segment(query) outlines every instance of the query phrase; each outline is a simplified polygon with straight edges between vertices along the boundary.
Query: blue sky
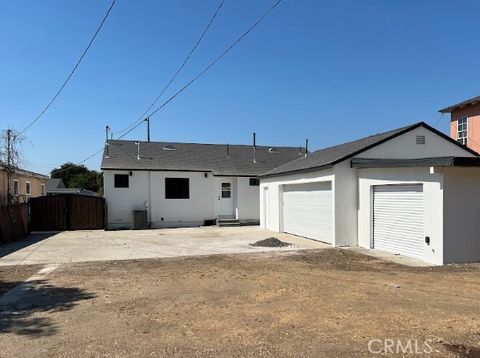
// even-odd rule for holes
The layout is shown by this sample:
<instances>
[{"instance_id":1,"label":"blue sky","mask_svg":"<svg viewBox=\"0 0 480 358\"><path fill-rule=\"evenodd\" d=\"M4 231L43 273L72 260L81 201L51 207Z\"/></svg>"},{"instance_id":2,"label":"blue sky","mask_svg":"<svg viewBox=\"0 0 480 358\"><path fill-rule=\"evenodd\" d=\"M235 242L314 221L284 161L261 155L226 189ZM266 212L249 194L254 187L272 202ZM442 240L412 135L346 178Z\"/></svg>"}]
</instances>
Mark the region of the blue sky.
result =
<instances>
[{"instance_id":1,"label":"blue sky","mask_svg":"<svg viewBox=\"0 0 480 358\"><path fill-rule=\"evenodd\" d=\"M331 0L327 1L285 0L277 9L214 68L152 118L152 140L218 143L250 143L252 132L256 130L259 144L300 146L308 136L313 150L423 120L434 125L439 118L438 109L461 100L480 94L478 27L479 1L401 0ZM57 101L41 120L28 131L24 149L27 169L45 173L66 161L79 162L103 146L106 123L115 131L125 128L144 111L179 65L200 34L217 6L219 1L118 0L110 17L77 72ZM23 128L37 115L56 91L85 47L109 5L110 0L42 0L2 0L0 15L0 127ZM273 0L228 0L200 47L164 98L172 94L206 65L273 4ZM145 127L141 126L129 135L128 139L145 139ZM90 168L99 169L100 159L99 155L86 163ZM444 115L438 128L447 132L449 117Z\"/></svg>"}]
</instances>

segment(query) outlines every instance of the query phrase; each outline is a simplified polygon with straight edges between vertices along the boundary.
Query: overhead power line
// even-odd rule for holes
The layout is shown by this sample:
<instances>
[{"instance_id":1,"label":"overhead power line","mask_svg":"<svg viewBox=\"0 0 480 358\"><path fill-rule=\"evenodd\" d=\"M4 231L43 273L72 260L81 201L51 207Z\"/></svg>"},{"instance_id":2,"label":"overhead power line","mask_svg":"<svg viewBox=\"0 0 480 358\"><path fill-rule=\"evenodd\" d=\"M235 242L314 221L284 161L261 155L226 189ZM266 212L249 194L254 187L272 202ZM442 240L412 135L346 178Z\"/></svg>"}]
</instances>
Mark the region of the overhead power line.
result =
<instances>
[{"instance_id":1,"label":"overhead power line","mask_svg":"<svg viewBox=\"0 0 480 358\"><path fill-rule=\"evenodd\" d=\"M163 108L207 72L229 53L236 45L240 42L272 12L283 0L277 0L265 13L242 34L229 46L208 65L193 78L188 82L179 90L165 101L159 106L149 114L146 117L150 117L154 115ZM121 139L141 124L145 120L144 116L132 124L130 129L117 139Z\"/></svg>"},{"instance_id":2,"label":"overhead power line","mask_svg":"<svg viewBox=\"0 0 480 358\"><path fill-rule=\"evenodd\" d=\"M188 82L179 90L165 101L158 107L147 116L148 117L152 116L163 108L191 85L216 64L231 50L241 41L271 13L283 0L277 0L264 14L243 33L229 46L207 66ZM130 129L116 139L118 140L123 138L142 123L146 119L143 117L132 124ZM99 154L105 149L103 147L85 159L77 164L82 164Z\"/></svg>"},{"instance_id":3,"label":"overhead power line","mask_svg":"<svg viewBox=\"0 0 480 358\"><path fill-rule=\"evenodd\" d=\"M209 22L196 42L187 55L183 62L170 79L166 84L161 90L157 96L147 109L142 113L138 120L144 119L147 113L151 110L181 72L187 63L202 41L206 34L209 30L217 16L220 10L224 4L225 0L222 0L217 7ZM114 132L114 134L120 134L130 129L132 125L122 130Z\"/></svg>"},{"instance_id":4,"label":"overhead power line","mask_svg":"<svg viewBox=\"0 0 480 358\"><path fill-rule=\"evenodd\" d=\"M439 127L438 126L442 120L445 114L446 113L441 113L437 120L435 124L435 127Z\"/></svg>"},{"instance_id":5,"label":"overhead power line","mask_svg":"<svg viewBox=\"0 0 480 358\"><path fill-rule=\"evenodd\" d=\"M90 40L87 46L69 74L56 93L49 102L43 109L35 118L35 119L26 126L20 133L21 134L27 130L39 120L46 112L51 106L58 97L65 87L70 80L89 50L98 34L106 21L112 9L115 4L116 0L112 0L112 2L105 15L101 21L95 32L93 36Z\"/></svg>"}]
</instances>

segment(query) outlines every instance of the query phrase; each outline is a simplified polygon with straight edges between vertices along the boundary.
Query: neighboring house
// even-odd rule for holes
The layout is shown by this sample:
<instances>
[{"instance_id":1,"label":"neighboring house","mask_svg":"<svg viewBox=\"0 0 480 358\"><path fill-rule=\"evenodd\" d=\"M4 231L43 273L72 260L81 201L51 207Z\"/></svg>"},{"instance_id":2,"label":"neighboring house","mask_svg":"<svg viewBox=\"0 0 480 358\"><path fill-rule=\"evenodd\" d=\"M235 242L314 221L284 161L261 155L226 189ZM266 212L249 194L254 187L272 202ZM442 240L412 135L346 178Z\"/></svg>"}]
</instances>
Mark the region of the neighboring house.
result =
<instances>
[{"instance_id":1,"label":"neighboring house","mask_svg":"<svg viewBox=\"0 0 480 358\"><path fill-rule=\"evenodd\" d=\"M218 219L232 219L247 223L259 223L259 183L257 175L305 155L304 148L234 145L120 141L112 140L107 143L101 166L104 177L104 195L107 201L108 228L132 228L132 210L147 210L148 221L151 227L169 227L201 225L214 222Z\"/></svg>"},{"instance_id":2,"label":"neighboring house","mask_svg":"<svg viewBox=\"0 0 480 358\"><path fill-rule=\"evenodd\" d=\"M65 185L62 179L58 178L53 178L48 180L47 185L47 195L53 195L66 194L75 195L94 196L98 196L95 192L88 190L80 188L65 188Z\"/></svg>"},{"instance_id":3,"label":"neighboring house","mask_svg":"<svg viewBox=\"0 0 480 358\"><path fill-rule=\"evenodd\" d=\"M46 186L47 193L49 193L58 189L64 189L65 187L65 185L62 179L60 178L51 178L47 181Z\"/></svg>"},{"instance_id":4,"label":"neighboring house","mask_svg":"<svg viewBox=\"0 0 480 358\"><path fill-rule=\"evenodd\" d=\"M46 194L46 183L48 179L48 176L17 168L11 177L10 188L11 194L14 202L20 203L27 202L29 198L34 197L41 196ZM2 167L0 167L0 205L6 204L8 199L8 178L7 171Z\"/></svg>"},{"instance_id":5,"label":"neighboring house","mask_svg":"<svg viewBox=\"0 0 480 358\"><path fill-rule=\"evenodd\" d=\"M285 232L329 243L335 246L357 246L387 251L417 258L436 264L476 261L480 260L480 157L472 150L424 123L417 124L317 151L267 172L260 176L261 227L279 232Z\"/></svg>"},{"instance_id":6,"label":"neighboring house","mask_svg":"<svg viewBox=\"0 0 480 358\"><path fill-rule=\"evenodd\" d=\"M480 96L456 104L440 110L441 113L451 113L450 124L450 136L454 139L480 153Z\"/></svg>"}]
</instances>

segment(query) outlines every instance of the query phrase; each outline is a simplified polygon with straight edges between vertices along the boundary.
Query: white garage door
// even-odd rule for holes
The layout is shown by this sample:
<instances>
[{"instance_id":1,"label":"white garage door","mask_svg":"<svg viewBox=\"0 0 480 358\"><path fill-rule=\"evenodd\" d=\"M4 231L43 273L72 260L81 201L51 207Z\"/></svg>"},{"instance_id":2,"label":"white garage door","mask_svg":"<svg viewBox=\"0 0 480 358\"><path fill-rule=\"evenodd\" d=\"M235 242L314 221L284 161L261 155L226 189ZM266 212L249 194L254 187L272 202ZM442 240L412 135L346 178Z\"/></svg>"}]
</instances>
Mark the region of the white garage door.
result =
<instances>
[{"instance_id":1,"label":"white garage door","mask_svg":"<svg viewBox=\"0 0 480 358\"><path fill-rule=\"evenodd\" d=\"M424 250L424 203L423 189L422 185L384 185L384 186L374 186L374 197L373 248L419 258L423 258Z\"/></svg>"},{"instance_id":2,"label":"white garage door","mask_svg":"<svg viewBox=\"0 0 480 358\"><path fill-rule=\"evenodd\" d=\"M317 183L290 185L285 185L283 195L283 218L284 232L293 234L329 243L332 243L332 220L333 216L332 209L332 194L330 181L329 182Z\"/></svg>"}]
</instances>

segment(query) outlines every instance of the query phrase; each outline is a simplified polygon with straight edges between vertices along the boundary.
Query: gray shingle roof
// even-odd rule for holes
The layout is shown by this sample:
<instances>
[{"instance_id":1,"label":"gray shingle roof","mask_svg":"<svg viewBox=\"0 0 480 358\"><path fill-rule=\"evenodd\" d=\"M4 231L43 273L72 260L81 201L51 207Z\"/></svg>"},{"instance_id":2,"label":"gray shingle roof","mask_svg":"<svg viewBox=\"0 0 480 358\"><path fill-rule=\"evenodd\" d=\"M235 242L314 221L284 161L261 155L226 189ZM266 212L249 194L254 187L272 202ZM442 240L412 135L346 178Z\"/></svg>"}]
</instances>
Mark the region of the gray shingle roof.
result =
<instances>
[{"instance_id":1,"label":"gray shingle roof","mask_svg":"<svg viewBox=\"0 0 480 358\"><path fill-rule=\"evenodd\" d=\"M470 149L460 144L443 133L431 127L423 122L419 122L412 125L367 137L354 141L315 151L306 157L299 158L293 161L280 166L264 173L260 176L274 176L297 172L303 172L316 170L323 167L327 167L333 165L358 154L359 153L371 148L395 137L421 126L425 127L449 141L476 155L478 154Z\"/></svg>"},{"instance_id":2,"label":"gray shingle roof","mask_svg":"<svg viewBox=\"0 0 480 358\"><path fill-rule=\"evenodd\" d=\"M134 141L113 140L109 141L108 159L104 150L101 168L105 170L156 170L199 171L211 171L215 175L250 176L255 176L298 158L301 154L299 147L274 147L276 151L269 151L270 146L257 146L256 155L256 164L253 160L253 149L251 145L229 145L229 157L227 157L227 145L217 144L178 143L160 142L140 142L140 160L137 160L137 146ZM163 150L166 145L172 145L176 150ZM300 149L304 153L304 147Z\"/></svg>"},{"instance_id":3,"label":"gray shingle roof","mask_svg":"<svg viewBox=\"0 0 480 358\"><path fill-rule=\"evenodd\" d=\"M52 178L47 181L46 186L47 192L51 190L62 188L66 188L65 187L63 180L60 178Z\"/></svg>"}]
</instances>

